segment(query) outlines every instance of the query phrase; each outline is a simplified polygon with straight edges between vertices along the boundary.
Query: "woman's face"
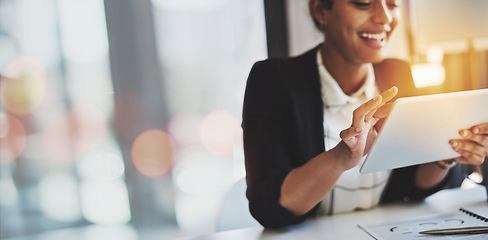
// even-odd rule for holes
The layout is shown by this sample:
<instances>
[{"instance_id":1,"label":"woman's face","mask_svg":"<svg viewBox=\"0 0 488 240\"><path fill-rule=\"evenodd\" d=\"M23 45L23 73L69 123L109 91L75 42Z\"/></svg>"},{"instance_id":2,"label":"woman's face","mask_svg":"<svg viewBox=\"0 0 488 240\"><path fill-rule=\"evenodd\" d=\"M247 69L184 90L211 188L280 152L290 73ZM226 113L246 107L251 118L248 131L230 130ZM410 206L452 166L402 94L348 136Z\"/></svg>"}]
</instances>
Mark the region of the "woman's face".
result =
<instances>
[{"instance_id":1,"label":"woman's face","mask_svg":"<svg viewBox=\"0 0 488 240\"><path fill-rule=\"evenodd\" d=\"M334 0L332 9L324 10L324 21L326 28L326 36L325 47L343 57L346 61L357 64L374 62L378 62L382 60L383 56L382 52L391 34L398 22L400 16L400 12L397 0Z\"/></svg>"}]
</instances>

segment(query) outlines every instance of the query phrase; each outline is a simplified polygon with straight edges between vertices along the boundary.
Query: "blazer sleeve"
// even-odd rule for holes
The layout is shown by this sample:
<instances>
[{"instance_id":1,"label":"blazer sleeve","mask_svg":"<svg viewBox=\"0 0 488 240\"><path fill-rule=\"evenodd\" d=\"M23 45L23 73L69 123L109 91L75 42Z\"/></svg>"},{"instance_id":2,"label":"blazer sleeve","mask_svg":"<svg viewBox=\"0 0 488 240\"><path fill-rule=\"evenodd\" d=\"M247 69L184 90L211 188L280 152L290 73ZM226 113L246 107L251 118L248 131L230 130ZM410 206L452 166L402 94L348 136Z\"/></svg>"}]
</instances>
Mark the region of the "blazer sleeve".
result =
<instances>
[{"instance_id":1,"label":"blazer sleeve","mask_svg":"<svg viewBox=\"0 0 488 240\"><path fill-rule=\"evenodd\" d=\"M267 228L283 227L300 223L316 211L316 207L308 213L302 216L296 216L282 207L279 203L282 183L290 171L296 167L292 160L295 155L294 148L290 142L291 136L288 122L287 105L286 91L283 82L283 62L267 60L263 62L257 62L253 67L248 78L244 100L242 125L243 131L247 187L246 195L249 201L249 208L252 215L261 225Z\"/></svg>"},{"instance_id":2,"label":"blazer sleeve","mask_svg":"<svg viewBox=\"0 0 488 240\"><path fill-rule=\"evenodd\" d=\"M416 187L415 180L415 176L417 171L418 165L407 167L393 170L388 183L384 191L381 199L381 203L385 203L402 201L404 202L415 201L413 202L421 201L440 190L445 189L448 185L453 177L454 174L451 170L448 174L440 183L433 187L428 189L421 189Z\"/></svg>"}]
</instances>

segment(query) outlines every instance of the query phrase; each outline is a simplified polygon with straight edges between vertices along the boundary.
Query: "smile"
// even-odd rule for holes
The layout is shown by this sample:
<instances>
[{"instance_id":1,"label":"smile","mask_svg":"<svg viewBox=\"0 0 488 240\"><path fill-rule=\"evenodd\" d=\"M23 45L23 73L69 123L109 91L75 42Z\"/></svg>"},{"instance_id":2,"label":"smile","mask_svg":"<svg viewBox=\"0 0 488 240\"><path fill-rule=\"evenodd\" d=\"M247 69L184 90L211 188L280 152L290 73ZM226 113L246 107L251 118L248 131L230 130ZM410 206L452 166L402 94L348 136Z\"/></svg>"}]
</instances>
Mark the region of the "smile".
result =
<instances>
[{"instance_id":1,"label":"smile","mask_svg":"<svg viewBox=\"0 0 488 240\"><path fill-rule=\"evenodd\" d=\"M386 32L376 33L360 32L359 35L360 37L365 38L372 39L380 41L386 38Z\"/></svg>"},{"instance_id":2,"label":"smile","mask_svg":"<svg viewBox=\"0 0 488 240\"><path fill-rule=\"evenodd\" d=\"M387 33L383 31L383 32L378 33L366 32L359 32L359 35L366 45L374 49L380 49L384 46L386 45L387 39Z\"/></svg>"}]
</instances>

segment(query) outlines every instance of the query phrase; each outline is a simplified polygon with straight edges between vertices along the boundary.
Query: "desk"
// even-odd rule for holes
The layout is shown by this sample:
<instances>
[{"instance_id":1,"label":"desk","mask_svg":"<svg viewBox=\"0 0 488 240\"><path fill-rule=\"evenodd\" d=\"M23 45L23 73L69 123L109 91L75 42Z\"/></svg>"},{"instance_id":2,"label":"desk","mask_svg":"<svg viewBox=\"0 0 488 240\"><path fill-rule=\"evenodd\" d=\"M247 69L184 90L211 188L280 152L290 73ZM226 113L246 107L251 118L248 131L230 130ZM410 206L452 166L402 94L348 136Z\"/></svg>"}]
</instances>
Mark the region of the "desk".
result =
<instances>
[{"instance_id":1,"label":"desk","mask_svg":"<svg viewBox=\"0 0 488 240\"><path fill-rule=\"evenodd\" d=\"M487 195L485 187L478 187L470 189L451 189L441 191L431 196L421 203L411 204L395 204L378 207L365 211L359 211L316 218L299 225L280 230L265 230L261 227L233 230L206 235L188 238L183 238L187 240L285 240L332 239L374 239L358 227L358 224L370 225L369 224L401 219L414 219L423 216L431 215L440 213L457 211L458 207L468 207L487 206Z\"/></svg>"}]
</instances>

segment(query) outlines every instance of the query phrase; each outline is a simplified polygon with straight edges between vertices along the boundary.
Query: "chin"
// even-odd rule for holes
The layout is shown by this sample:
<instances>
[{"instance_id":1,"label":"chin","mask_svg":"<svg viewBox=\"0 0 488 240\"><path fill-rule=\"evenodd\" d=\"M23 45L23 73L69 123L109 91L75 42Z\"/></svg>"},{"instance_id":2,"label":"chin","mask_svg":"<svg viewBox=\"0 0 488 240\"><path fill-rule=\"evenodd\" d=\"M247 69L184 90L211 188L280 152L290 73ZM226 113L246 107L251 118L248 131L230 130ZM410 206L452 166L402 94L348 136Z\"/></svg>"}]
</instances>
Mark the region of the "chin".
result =
<instances>
[{"instance_id":1,"label":"chin","mask_svg":"<svg viewBox=\"0 0 488 240\"><path fill-rule=\"evenodd\" d=\"M363 59L367 60L365 62L369 63L373 63L373 64L381 62L386 58L382 51L378 51L380 52L376 52L373 54L368 54L368 56Z\"/></svg>"}]
</instances>

